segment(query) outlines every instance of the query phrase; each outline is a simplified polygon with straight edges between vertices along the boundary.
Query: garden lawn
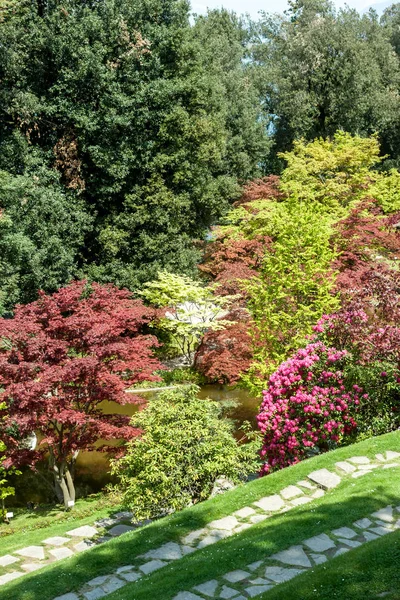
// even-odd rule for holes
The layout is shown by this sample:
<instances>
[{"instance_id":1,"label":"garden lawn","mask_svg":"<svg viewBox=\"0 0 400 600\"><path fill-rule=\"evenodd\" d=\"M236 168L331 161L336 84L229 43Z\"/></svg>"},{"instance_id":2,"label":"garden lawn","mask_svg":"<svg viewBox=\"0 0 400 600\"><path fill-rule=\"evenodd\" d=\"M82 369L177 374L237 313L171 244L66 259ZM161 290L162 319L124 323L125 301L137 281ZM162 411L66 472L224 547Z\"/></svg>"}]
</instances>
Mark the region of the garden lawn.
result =
<instances>
[{"instance_id":1,"label":"garden lawn","mask_svg":"<svg viewBox=\"0 0 400 600\"><path fill-rule=\"evenodd\" d=\"M194 586L234 569L239 568L299 542L306 538L353 522L389 504L400 504L400 469L377 469L359 479L344 478L337 488L328 492L325 496L308 504L275 516L241 533L195 552L108 596L107 600L171 600L179 591L189 590ZM377 437L308 460L237 488L232 491L180 512L64 561L50 565L39 572L33 573L0 588L0 598L10 600L51 600L58 595L75 590L94 577L112 572L119 566L131 563L133 557L155 548L168 541L178 540L186 533L204 526L211 521L227 515L265 496L278 492L289 484L294 484L314 470L322 468L334 469L334 463L356 455L366 455L372 459L376 453L388 450L400 450L400 431Z\"/></svg>"}]
</instances>

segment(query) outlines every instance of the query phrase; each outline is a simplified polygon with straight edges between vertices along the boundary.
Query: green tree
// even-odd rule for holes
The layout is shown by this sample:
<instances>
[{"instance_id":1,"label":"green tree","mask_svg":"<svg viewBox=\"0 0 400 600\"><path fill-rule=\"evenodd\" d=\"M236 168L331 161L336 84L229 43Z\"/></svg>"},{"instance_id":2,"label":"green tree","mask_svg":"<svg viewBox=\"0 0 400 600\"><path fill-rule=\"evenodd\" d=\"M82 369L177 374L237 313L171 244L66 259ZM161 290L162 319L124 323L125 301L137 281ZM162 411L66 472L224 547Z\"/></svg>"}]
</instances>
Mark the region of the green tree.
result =
<instances>
[{"instance_id":1,"label":"green tree","mask_svg":"<svg viewBox=\"0 0 400 600\"><path fill-rule=\"evenodd\" d=\"M243 444L239 444L232 435L232 423L226 419L221 419L222 408L220 404L214 401L197 398L199 387L192 386L173 391L165 391L152 400L146 408L133 418L132 423L144 431L141 437L128 443L126 456L113 462L113 473L117 475L119 480L118 486L124 496L124 500L134 513L135 520L159 516L208 498L217 477L223 475L237 483L248 475L258 469L259 462L257 457L258 441Z\"/></svg>"}]
</instances>

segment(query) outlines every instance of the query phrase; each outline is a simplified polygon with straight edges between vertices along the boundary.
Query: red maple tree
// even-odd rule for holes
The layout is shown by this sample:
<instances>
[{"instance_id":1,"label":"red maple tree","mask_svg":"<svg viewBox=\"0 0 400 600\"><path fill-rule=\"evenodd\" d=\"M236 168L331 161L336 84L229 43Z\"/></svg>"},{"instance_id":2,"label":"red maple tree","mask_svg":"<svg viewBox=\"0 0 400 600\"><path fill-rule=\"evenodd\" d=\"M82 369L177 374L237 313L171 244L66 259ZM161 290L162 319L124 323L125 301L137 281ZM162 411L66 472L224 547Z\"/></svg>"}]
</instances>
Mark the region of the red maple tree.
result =
<instances>
[{"instance_id":1,"label":"red maple tree","mask_svg":"<svg viewBox=\"0 0 400 600\"><path fill-rule=\"evenodd\" d=\"M138 397L127 393L126 389L133 384L146 380L158 380L153 371L162 367L153 354L153 348L158 345L156 338L143 332L147 323L155 317L155 311L143 305L141 301L132 299L129 291L119 289L112 285L89 284L84 281L74 282L51 295L41 292L38 300L25 306L17 306L13 319L0 319L0 401L6 404L0 416L0 437L6 441L9 465L35 464L48 455L57 494L67 507L76 498L73 477L75 461L80 450L106 450L95 446L97 440L128 439L139 434L138 430L130 426L128 416L103 413L101 403L106 400L122 404L141 402ZM35 431L39 440L37 449L28 449L24 442Z\"/></svg>"}]
</instances>

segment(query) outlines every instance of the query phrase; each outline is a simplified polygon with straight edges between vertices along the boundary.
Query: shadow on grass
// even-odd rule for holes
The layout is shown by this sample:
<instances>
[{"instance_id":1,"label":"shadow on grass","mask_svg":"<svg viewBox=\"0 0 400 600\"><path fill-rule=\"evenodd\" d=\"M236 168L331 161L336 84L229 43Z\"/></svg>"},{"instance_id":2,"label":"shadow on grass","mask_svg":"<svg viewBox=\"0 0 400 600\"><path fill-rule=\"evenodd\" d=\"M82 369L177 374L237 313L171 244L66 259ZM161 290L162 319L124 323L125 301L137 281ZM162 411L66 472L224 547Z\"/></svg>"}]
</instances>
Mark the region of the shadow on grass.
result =
<instances>
[{"instance_id":1,"label":"shadow on grass","mask_svg":"<svg viewBox=\"0 0 400 600\"><path fill-rule=\"evenodd\" d=\"M109 600L171 600L180 591L188 591L194 586L259 560L315 535L346 525L351 526L353 522L389 504L397 506L400 502L400 483L397 477L390 479L387 472L375 471L368 477L368 482L349 480L346 485L331 494L309 504L272 517L238 534L207 547L170 564L109 596ZM70 559L64 563L51 566L39 573L29 575L6 586L4 590L6 600L51 600L58 595L76 590L93 577L111 572L120 566L132 563L135 557L181 536L184 531L206 526L210 521L205 510L194 517L189 510L126 535Z\"/></svg>"}]
</instances>

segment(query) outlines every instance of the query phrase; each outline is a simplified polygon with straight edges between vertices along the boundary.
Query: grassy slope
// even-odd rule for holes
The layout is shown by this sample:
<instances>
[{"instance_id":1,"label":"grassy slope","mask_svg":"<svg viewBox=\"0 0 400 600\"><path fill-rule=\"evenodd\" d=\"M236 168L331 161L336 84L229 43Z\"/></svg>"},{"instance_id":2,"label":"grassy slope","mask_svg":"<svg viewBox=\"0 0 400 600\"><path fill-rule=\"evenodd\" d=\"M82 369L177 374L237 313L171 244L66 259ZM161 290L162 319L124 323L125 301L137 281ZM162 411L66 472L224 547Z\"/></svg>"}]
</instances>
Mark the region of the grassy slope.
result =
<instances>
[{"instance_id":1,"label":"grassy slope","mask_svg":"<svg viewBox=\"0 0 400 600\"><path fill-rule=\"evenodd\" d=\"M360 479L346 479L339 486L324 497L305 506L296 508L287 513L273 517L240 534L203 549L108 596L108 600L170 600L179 590L189 590L192 586L259 559L278 550L283 549L310 536L338 526L348 524L387 504L395 502L400 498L400 477L393 477L392 469L383 470L379 469ZM53 565L2 587L0 591L0 598L10 600L51 600L59 594L76 589L93 577L111 572L117 567L132 562L130 558L173 539L178 539L185 533L203 526L212 520L226 515L264 496L277 492L290 483L295 483L313 470L324 467L332 468L335 462L350 456L364 454L373 457L376 452L400 449L400 433L396 432L313 458L264 478L245 485L223 495L171 516L58 564Z\"/></svg>"}]
</instances>

